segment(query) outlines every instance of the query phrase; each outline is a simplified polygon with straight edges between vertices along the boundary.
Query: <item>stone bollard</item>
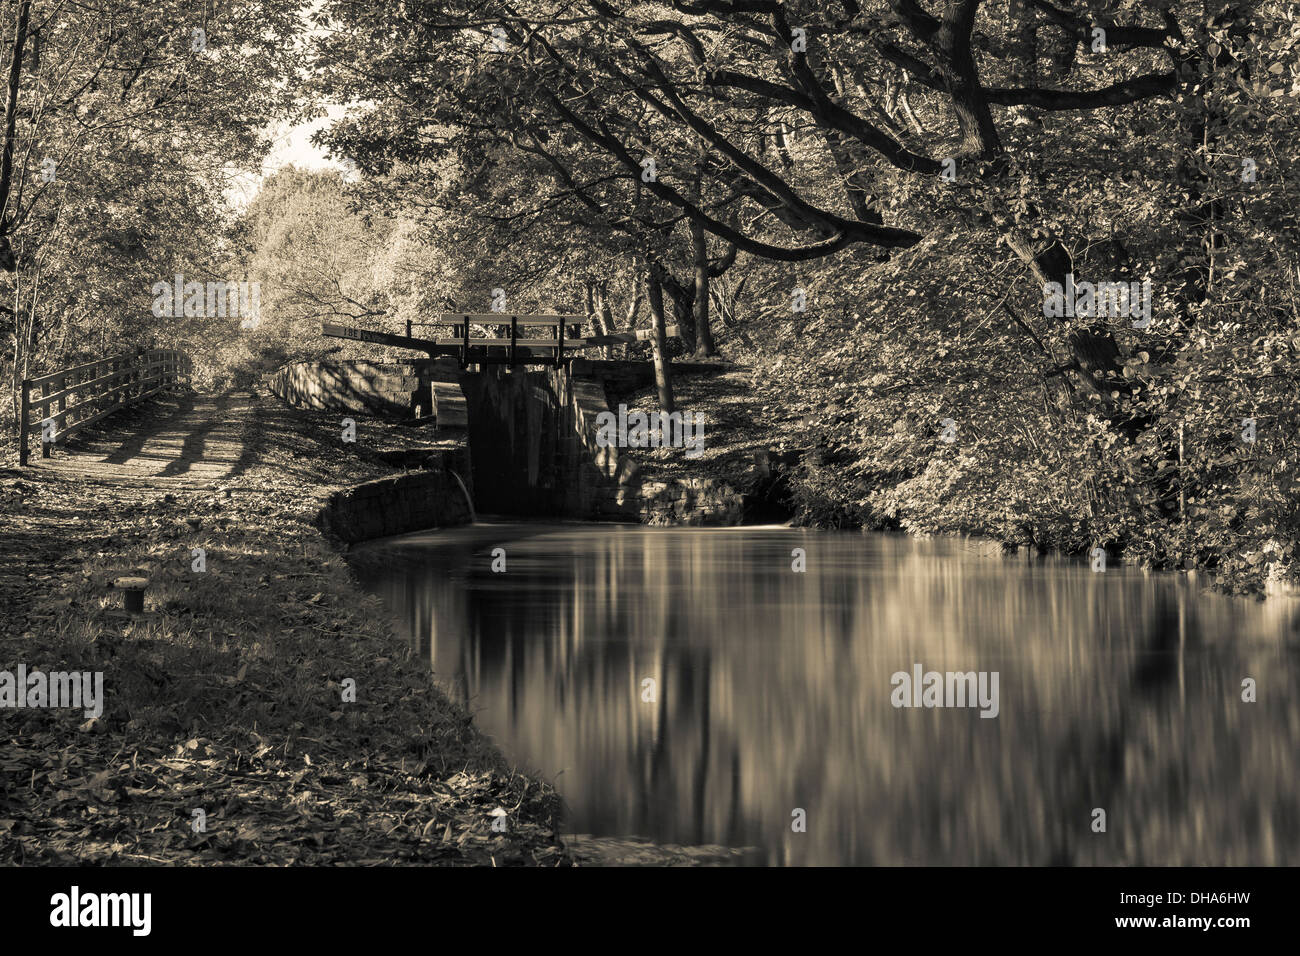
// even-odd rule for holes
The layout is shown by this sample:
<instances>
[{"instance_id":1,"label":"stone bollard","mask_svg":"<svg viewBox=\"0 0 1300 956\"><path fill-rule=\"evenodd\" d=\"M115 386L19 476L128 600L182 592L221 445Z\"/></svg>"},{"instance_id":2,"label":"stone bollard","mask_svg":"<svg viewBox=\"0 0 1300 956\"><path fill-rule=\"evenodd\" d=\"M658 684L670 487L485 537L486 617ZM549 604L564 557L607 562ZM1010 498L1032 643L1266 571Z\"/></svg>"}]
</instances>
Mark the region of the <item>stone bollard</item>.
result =
<instances>
[{"instance_id":1,"label":"stone bollard","mask_svg":"<svg viewBox=\"0 0 1300 956\"><path fill-rule=\"evenodd\" d=\"M113 586L123 592L123 609L130 614L141 614L144 610L144 594L148 584L148 579L144 577L125 576L116 578L113 582Z\"/></svg>"}]
</instances>

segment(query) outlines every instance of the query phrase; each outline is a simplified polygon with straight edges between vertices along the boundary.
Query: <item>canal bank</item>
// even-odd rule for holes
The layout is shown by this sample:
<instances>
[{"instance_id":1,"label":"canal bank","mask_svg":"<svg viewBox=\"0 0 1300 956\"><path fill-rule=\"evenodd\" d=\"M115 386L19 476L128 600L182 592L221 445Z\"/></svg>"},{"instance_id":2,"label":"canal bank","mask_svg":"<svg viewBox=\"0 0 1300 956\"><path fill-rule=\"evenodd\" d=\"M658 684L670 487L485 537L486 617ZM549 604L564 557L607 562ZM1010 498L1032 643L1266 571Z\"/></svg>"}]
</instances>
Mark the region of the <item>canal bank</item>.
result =
<instances>
[{"instance_id":1,"label":"canal bank","mask_svg":"<svg viewBox=\"0 0 1300 956\"><path fill-rule=\"evenodd\" d=\"M655 439L630 425L658 414L659 400L649 362L574 359L563 368L462 370L449 360L410 360L399 363L295 363L270 376L269 385L286 401L339 411L403 417L429 438L445 437L452 446L411 464L440 474L404 479L411 488L372 485L330 505L341 538L356 541L460 522L460 497L448 484L452 479L471 488L478 511L505 516L628 522L653 525L732 525L788 522L809 527L984 537L1006 552L1039 557L1062 552L1103 568L1131 564L1148 570L1194 571L1189 580L1218 590L1286 598L1300 596L1295 562L1296 544L1281 533L1243 544L1239 536L1201 535L1184 523L1172 540L1144 542L1108 523L1104 511L1083 515L1064 503L1050 517L1034 517L992 502L977 514L946 508L942 455L936 453L924 467L894 461L858 462L827 440L824 417L787 415L752 368L723 362L675 361L676 414L692 422L690 448Z\"/></svg>"},{"instance_id":2,"label":"canal bank","mask_svg":"<svg viewBox=\"0 0 1300 956\"><path fill-rule=\"evenodd\" d=\"M0 670L102 673L105 695L103 715L42 707L0 708L4 774L0 800L0 863L37 863L566 865L573 859L554 837L561 806L553 788L508 765L463 707L450 702L392 629L379 601L359 590L341 554L314 523L330 494L394 474L382 453L415 443L398 429L362 421L357 443L344 443L338 414L289 409L270 396L248 397L218 407L220 421L198 422L168 480L116 480L112 463L129 459L140 435L167 431L176 420L178 399L167 399L113 418L93 438L94 475L6 468L0 477L0 506L6 517L0 563L0 595L10 610L0 637ZM234 435L220 481L184 481L208 434L220 428ZM126 574L147 578L144 615L124 618L113 580Z\"/></svg>"},{"instance_id":3,"label":"canal bank","mask_svg":"<svg viewBox=\"0 0 1300 956\"><path fill-rule=\"evenodd\" d=\"M1063 554L1089 565L1098 563L1096 548L1105 551L1105 566L1185 573L1197 587L1286 601L1300 597L1300 540L1293 531L1258 532L1252 510L1216 500L1188 500L1188 520L1181 525L1149 512L1150 532L1119 531L1100 504L1086 506L1061 496L1048 496L1048 515L1026 513L1022 487L1011 500L988 495L977 508L964 512L952 502L981 486L978 475L962 476L961 468L976 467L969 455L953 465L948 445L939 439L931 456L910 460L907 455L860 456L842 440L844 434L866 427L835 404L809 414L790 410L807 404L807 397L782 394L755 368L736 364L716 374L683 376L675 382L677 408L704 417L703 454L693 459L672 448L624 450L644 482L702 481L734 488L744 501L743 523L788 521L804 527L902 532L917 536L953 535L984 539L1005 553L1032 560ZM653 386L629 383L611 391L611 402L649 411L659 407ZM996 467L1025 469L1026 485L1052 471L1044 461L1014 459ZM1128 477L1107 488L1090 479L1088 486L1111 495L1139 497ZM902 436L925 427L914 416L886 423Z\"/></svg>"}]
</instances>

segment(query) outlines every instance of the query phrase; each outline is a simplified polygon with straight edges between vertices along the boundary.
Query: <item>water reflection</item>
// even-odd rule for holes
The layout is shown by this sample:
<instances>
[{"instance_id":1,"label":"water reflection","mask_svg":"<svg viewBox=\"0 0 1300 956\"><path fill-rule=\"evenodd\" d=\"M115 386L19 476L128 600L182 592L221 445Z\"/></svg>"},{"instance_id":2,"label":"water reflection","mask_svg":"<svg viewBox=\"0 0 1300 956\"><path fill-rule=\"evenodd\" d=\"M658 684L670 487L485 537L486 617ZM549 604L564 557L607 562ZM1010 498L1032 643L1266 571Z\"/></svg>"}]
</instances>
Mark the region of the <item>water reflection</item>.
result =
<instances>
[{"instance_id":1,"label":"water reflection","mask_svg":"<svg viewBox=\"0 0 1300 956\"><path fill-rule=\"evenodd\" d=\"M445 687L469 701L480 725L514 761L554 780L571 808L570 829L600 835L642 835L661 842L758 846L765 861L780 864L1297 864L1300 812L1294 786L1299 735L1297 607L1200 595L1179 578L1056 562L1018 563L981 557L960 542L777 529L660 529L620 526L489 524L397 539L357 549L354 562L365 585L392 606ZM890 705L891 675L919 663L928 671L999 671L1000 715L982 720L977 709L897 709ZM1241 702L1241 680L1258 681L1258 703ZM792 548L807 549L807 573L791 572ZM793 809L807 810L807 833L790 832ZM1093 808L1106 809L1107 833L1092 833ZM489 570L496 547L505 548L506 574ZM643 701L646 678L656 681L657 699Z\"/></svg>"}]
</instances>

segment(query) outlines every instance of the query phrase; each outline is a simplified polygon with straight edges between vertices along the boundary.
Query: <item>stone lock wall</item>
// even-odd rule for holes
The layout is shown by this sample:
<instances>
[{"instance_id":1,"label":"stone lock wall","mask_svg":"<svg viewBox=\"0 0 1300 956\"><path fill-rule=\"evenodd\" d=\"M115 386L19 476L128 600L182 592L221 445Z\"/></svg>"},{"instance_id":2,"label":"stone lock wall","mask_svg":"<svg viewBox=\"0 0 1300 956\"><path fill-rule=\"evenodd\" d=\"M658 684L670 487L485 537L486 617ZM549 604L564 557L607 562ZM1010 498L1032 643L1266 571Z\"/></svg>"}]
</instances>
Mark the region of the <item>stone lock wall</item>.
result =
<instances>
[{"instance_id":1,"label":"stone lock wall","mask_svg":"<svg viewBox=\"0 0 1300 956\"><path fill-rule=\"evenodd\" d=\"M336 492L329 497L318 518L318 523L323 530L349 543L433 528L465 524L471 521L470 504L450 468L438 462L433 468L379 479Z\"/></svg>"},{"instance_id":2,"label":"stone lock wall","mask_svg":"<svg viewBox=\"0 0 1300 956\"><path fill-rule=\"evenodd\" d=\"M610 377L621 389L647 373L644 363L574 361L569 369L509 370L498 367L468 378L465 388L469 409L469 438L474 469L476 502L481 512L610 520L660 524L739 524L744 514L743 496L729 485L706 478L664 482L645 480L635 459L617 447L599 447L597 417L610 409L605 380Z\"/></svg>"},{"instance_id":3,"label":"stone lock wall","mask_svg":"<svg viewBox=\"0 0 1300 956\"><path fill-rule=\"evenodd\" d=\"M291 405L324 410L352 411L394 417L410 417L413 406L413 396L420 387L420 379L413 366L363 361L340 362L297 362L283 366L270 376L268 384L272 392Z\"/></svg>"},{"instance_id":4,"label":"stone lock wall","mask_svg":"<svg viewBox=\"0 0 1300 956\"><path fill-rule=\"evenodd\" d=\"M354 541L470 521L469 504L449 470L456 468L472 491L477 510L488 514L609 520L659 524L739 524L744 514L744 496L728 484L710 479L655 481L644 478L636 461L623 448L599 446L597 418L610 409L609 392L623 393L653 381L653 369L645 362L573 360L568 369L489 366L483 372L461 372L453 361L425 359L400 363L344 362L293 363L278 370L269 380L272 391L290 404L409 418L416 409L435 412L440 433L445 423L467 439L469 461L450 462L439 456L422 464L430 470L389 478L334 494L322 514L322 521L343 540Z\"/></svg>"},{"instance_id":5,"label":"stone lock wall","mask_svg":"<svg viewBox=\"0 0 1300 956\"><path fill-rule=\"evenodd\" d=\"M455 359L412 359L389 363L363 361L297 362L283 366L268 377L267 384L272 392L291 405L324 410L350 411L390 418L403 418L435 416L439 428L464 428L466 424L465 401L460 389L461 373Z\"/></svg>"}]
</instances>

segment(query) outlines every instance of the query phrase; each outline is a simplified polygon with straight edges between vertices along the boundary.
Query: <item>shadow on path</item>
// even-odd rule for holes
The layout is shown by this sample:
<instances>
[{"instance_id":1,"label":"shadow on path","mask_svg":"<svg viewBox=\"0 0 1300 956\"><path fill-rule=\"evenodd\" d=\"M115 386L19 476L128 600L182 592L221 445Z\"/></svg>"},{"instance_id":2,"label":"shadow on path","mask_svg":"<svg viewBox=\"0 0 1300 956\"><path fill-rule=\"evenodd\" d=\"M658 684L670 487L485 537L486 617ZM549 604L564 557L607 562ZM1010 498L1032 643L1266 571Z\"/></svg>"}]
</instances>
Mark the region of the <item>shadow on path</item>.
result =
<instances>
[{"instance_id":1,"label":"shadow on path","mask_svg":"<svg viewBox=\"0 0 1300 956\"><path fill-rule=\"evenodd\" d=\"M118 449L103 459L104 463L117 464L126 464L142 454L145 447L154 433L145 429L133 430L131 436L123 442ZM179 396L176 414L187 415L193 411L196 404L196 396L192 395ZM95 438L88 436L82 442L86 445L93 444Z\"/></svg>"},{"instance_id":2,"label":"shadow on path","mask_svg":"<svg viewBox=\"0 0 1300 956\"><path fill-rule=\"evenodd\" d=\"M159 487L177 484L206 484L228 480L244 472L253 460L246 436L252 432L252 396L245 392L231 392L216 397L190 394L163 397L112 416L99 427L55 448L52 458L39 460L42 469L107 481L158 483Z\"/></svg>"}]
</instances>

